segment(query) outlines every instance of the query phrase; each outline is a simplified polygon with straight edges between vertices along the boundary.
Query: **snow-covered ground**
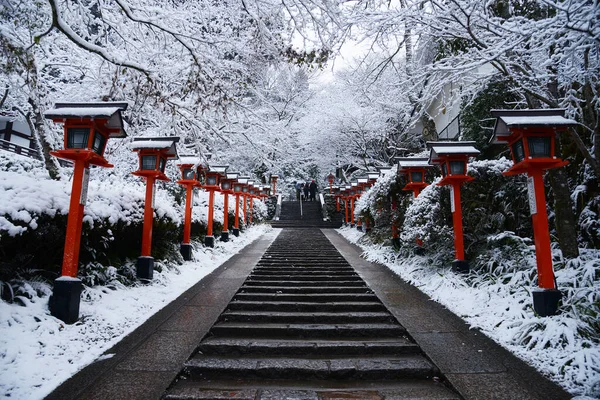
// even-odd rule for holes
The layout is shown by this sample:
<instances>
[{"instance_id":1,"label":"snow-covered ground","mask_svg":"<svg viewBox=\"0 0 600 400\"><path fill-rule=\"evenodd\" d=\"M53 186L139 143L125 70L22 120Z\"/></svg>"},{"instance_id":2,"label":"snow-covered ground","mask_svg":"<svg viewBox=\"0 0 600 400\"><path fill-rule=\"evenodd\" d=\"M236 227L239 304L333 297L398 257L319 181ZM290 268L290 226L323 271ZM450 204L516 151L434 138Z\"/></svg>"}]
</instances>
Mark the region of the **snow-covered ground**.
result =
<instances>
[{"instance_id":1,"label":"snow-covered ground","mask_svg":"<svg viewBox=\"0 0 600 400\"><path fill-rule=\"evenodd\" d=\"M578 331L582 326L574 309L565 309L560 315L544 318L536 316L530 306L533 287L527 287L518 281L519 277L511 276L507 281L480 279L472 275L470 281L463 275L452 272L450 268L439 268L432 266L432 260L422 256L401 257L388 246L375 245L362 233L353 228L346 227L338 230L344 237L362 248L364 259L385 265L402 278L417 287L433 299L445 306L472 326L481 329L484 333L572 393L578 400L600 398L600 346L595 340L587 338ZM597 270L600 254L597 250L583 250L577 263L591 265L590 270ZM567 281L573 280L572 271L567 268L555 272L559 288L564 287Z\"/></svg>"},{"instance_id":2,"label":"snow-covered ground","mask_svg":"<svg viewBox=\"0 0 600 400\"><path fill-rule=\"evenodd\" d=\"M0 393L2 397L31 400L43 398L61 383L98 358L104 352L181 294L246 246L262 235L277 235L279 231L265 225L249 227L243 234L227 243L217 242L213 249L195 245L193 260L176 267L164 268L162 272L155 271L152 284L126 287L116 282L109 286L85 287L80 308L81 321L68 326L50 315L48 309L48 297L35 298L25 307L0 301Z\"/></svg>"}]
</instances>

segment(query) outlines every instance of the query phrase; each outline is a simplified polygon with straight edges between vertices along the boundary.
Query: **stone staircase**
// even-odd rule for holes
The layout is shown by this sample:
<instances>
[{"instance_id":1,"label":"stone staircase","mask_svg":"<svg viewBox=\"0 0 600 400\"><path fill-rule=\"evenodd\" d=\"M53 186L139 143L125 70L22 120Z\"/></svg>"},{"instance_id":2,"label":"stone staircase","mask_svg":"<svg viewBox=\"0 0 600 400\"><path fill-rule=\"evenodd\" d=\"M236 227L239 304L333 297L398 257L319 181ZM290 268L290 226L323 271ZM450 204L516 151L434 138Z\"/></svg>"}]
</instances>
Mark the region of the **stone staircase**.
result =
<instances>
[{"instance_id":1,"label":"stone staircase","mask_svg":"<svg viewBox=\"0 0 600 400\"><path fill-rule=\"evenodd\" d=\"M279 399L461 399L444 385L438 369L428 360L402 327L335 248L319 230L285 229L269 248L209 333L201 342L163 398L167 400L214 399L230 398L259 400Z\"/></svg>"},{"instance_id":2,"label":"stone staircase","mask_svg":"<svg viewBox=\"0 0 600 400\"><path fill-rule=\"evenodd\" d=\"M270 221L271 225L276 228L337 228L341 227L342 220L336 216L329 219L332 221L323 221L321 207L320 203L317 201L306 201L302 202L302 215L300 212L300 201L283 201L282 204L280 218L278 221Z\"/></svg>"}]
</instances>

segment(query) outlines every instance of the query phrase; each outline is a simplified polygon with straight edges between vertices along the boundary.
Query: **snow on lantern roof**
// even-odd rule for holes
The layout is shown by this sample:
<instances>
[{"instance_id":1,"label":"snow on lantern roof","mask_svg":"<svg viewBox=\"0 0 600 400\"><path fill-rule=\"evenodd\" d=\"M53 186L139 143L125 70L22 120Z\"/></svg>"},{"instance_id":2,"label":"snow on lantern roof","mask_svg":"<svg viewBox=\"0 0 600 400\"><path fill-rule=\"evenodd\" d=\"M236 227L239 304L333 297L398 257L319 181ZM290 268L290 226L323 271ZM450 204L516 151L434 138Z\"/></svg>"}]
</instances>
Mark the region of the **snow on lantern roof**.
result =
<instances>
[{"instance_id":1,"label":"snow on lantern roof","mask_svg":"<svg viewBox=\"0 0 600 400\"><path fill-rule=\"evenodd\" d=\"M227 172L226 177L226 178L231 180L236 179L238 178L239 174L240 173L234 172Z\"/></svg>"},{"instance_id":2,"label":"snow on lantern roof","mask_svg":"<svg viewBox=\"0 0 600 400\"><path fill-rule=\"evenodd\" d=\"M177 166L185 165L189 165L194 166L199 165L201 162L200 158L196 156L190 155L181 155L176 163Z\"/></svg>"},{"instance_id":3,"label":"snow on lantern roof","mask_svg":"<svg viewBox=\"0 0 600 400\"><path fill-rule=\"evenodd\" d=\"M229 167L230 166L223 166L213 165L209 165L209 171L212 172L216 172L222 174L224 174Z\"/></svg>"},{"instance_id":4,"label":"snow on lantern roof","mask_svg":"<svg viewBox=\"0 0 600 400\"><path fill-rule=\"evenodd\" d=\"M251 177L238 177L238 183L245 184L247 184L250 178Z\"/></svg>"},{"instance_id":5,"label":"snow on lantern roof","mask_svg":"<svg viewBox=\"0 0 600 400\"><path fill-rule=\"evenodd\" d=\"M431 141L426 143L428 148L430 148L430 152L429 163L434 162L442 156L458 155L473 156L480 154L479 150L477 150L473 145L477 142L472 141L454 142L435 142Z\"/></svg>"},{"instance_id":6,"label":"snow on lantern roof","mask_svg":"<svg viewBox=\"0 0 600 400\"><path fill-rule=\"evenodd\" d=\"M569 126L579 125L576 121L564 117L566 109L525 109L523 110L491 110L491 114L497 118L495 123L493 135L490 140L490 143L499 143L506 142L508 137L511 136L510 128L537 127L560 127L565 128Z\"/></svg>"},{"instance_id":7,"label":"snow on lantern roof","mask_svg":"<svg viewBox=\"0 0 600 400\"><path fill-rule=\"evenodd\" d=\"M133 141L130 145L131 150L154 149L163 150L168 149L166 153L165 153L168 158L178 158L176 147L176 143L178 143L180 138L178 137L138 137L133 139Z\"/></svg>"},{"instance_id":8,"label":"snow on lantern roof","mask_svg":"<svg viewBox=\"0 0 600 400\"><path fill-rule=\"evenodd\" d=\"M67 119L80 118L78 119L89 118L93 119L98 118L107 119L106 127L109 129L110 138L125 138L127 135L123 128L123 122L121 112L126 110L128 106L128 102L91 102L87 103L65 102L63 103L56 103L53 109L47 110L43 115L49 119Z\"/></svg>"},{"instance_id":9,"label":"snow on lantern roof","mask_svg":"<svg viewBox=\"0 0 600 400\"><path fill-rule=\"evenodd\" d=\"M397 157L396 159L398 163L401 168L408 168L410 167L421 168L432 167L429 163L429 158L425 157Z\"/></svg>"},{"instance_id":10,"label":"snow on lantern roof","mask_svg":"<svg viewBox=\"0 0 600 400\"><path fill-rule=\"evenodd\" d=\"M363 184L368 182L368 177L364 177L362 176L357 178L357 182L360 184Z\"/></svg>"}]
</instances>

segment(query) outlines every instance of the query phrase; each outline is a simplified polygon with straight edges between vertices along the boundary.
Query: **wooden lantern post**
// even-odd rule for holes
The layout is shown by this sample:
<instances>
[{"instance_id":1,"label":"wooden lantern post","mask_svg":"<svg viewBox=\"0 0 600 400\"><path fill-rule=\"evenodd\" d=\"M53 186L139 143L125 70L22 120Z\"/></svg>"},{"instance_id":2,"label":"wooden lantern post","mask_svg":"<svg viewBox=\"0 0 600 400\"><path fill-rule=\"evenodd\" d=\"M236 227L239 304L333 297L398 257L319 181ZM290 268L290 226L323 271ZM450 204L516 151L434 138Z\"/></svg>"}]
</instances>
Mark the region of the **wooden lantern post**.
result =
<instances>
[{"instance_id":1,"label":"wooden lantern post","mask_svg":"<svg viewBox=\"0 0 600 400\"><path fill-rule=\"evenodd\" d=\"M334 185L333 188L334 197L336 202L336 212L340 212L340 205L341 191L341 187L338 185Z\"/></svg>"},{"instance_id":2,"label":"wooden lantern post","mask_svg":"<svg viewBox=\"0 0 600 400\"><path fill-rule=\"evenodd\" d=\"M236 196L235 216L233 231L234 236L239 237L239 216L240 202L240 198L243 194L243 187L246 185L243 182L245 178L238 177L236 181L233 184L233 190Z\"/></svg>"},{"instance_id":3,"label":"wooden lantern post","mask_svg":"<svg viewBox=\"0 0 600 400\"><path fill-rule=\"evenodd\" d=\"M532 217L538 277L538 290L533 292L533 303L535 312L541 316L556 315L562 294L556 286L552 262L552 257L543 176L546 170L564 166L569 163L555 156L555 137L557 131L565 131L569 127L578 125L576 121L565 118L565 109L541 109L539 110L491 110L492 115L497 118L492 139L492 143L505 143L510 147L514 165L504 174L509 176L526 173L528 177L528 187L530 211Z\"/></svg>"},{"instance_id":4,"label":"wooden lantern post","mask_svg":"<svg viewBox=\"0 0 600 400\"><path fill-rule=\"evenodd\" d=\"M229 196L234 194L233 186L237 179L240 174L232 172L225 174L225 178L221 182L221 192L224 196L224 214L223 231L222 229L220 240L224 242L229 241L229 232L228 228L229 224L229 217L228 213L229 205Z\"/></svg>"},{"instance_id":5,"label":"wooden lantern post","mask_svg":"<svg viewBox=\"0 0 600 400\"><path fill-rule=\"evenodd\" d=\"M469 263L465 260L464 251L461 198L460 194L461 186L464 182L471 181L475 179L467 175L467 162L470 157L474 157L480 153L474 146L475 142L427 142L427 145L430 150L430 155L429 160L430 164L439 165L442 172L443 178L438 184L439 186L450 185L451 189L450 199L453 222L455 253L455 259L452 264L453 269L460 272L468 272L470 268Z\"/></svg>"},{"instance_id":6,"label":"wooden lantern post","mask_svg":"<svg viewBox=\"0 0 600 400\"><path fill-rule=\"evenodd\" d=\"M412 191L415 199L417 197L423 189L429 185L425 180L426 169L427 169L433 166L429 163L429 159L425 157L397 157L398 165L398 173L402 174L406 177L407 183L402 190L408 191ZM418 248L422 247L423 243L421 239L417 237L416 241Z\"/></svg>"},{"instance_id":7,"label":"wooden lantern post","mask_svg":"<svg viewBox=\"0 0 600 400\"><path fill-rule=\"evenodd\" d=\"M167 159L177 159L176 143L179 141L179 137L136 137L133 141L130 146L132 150L138 153L139 161L139 169L131 174L142 177L146 180L146 189L142 239L141 256L137 258L136 273L138 279L146 281L152 280L154 260L151 255L153 218L154 214L155 184L156 180L163 181L171 181L164 173Z\"/></svg>"},{"instance_id":8,"label":"wooden lantern post","mask_svg":"<svg viewBox=\"0 0 600 400\"><path fill-rule=\"evenodd\" d=\"M360 199L360 198L364 192L365 185L369 182L367 177L358 177L357 180L356 193L355 198L356 200ZM361 217L358 217L356 222L356 226L357 230L362 231L363 229L362 224L363 226L363 222Z\"/></svg>"},{"instance_id":9,"label":"wooden lantern post","mask_svg":"<svg viewBox=\"0 0 600 400\"><path fill-rule=\"evenodd\" d=\"M251 225L253 222L253 200L255 196L255 191L254 180L250 180L248 181L247 192L247 197L249 198L248 213L248 225Z\"/></svg>"},{"instance_id":10,"label":"wooden lantern post","mask_svg":"<svg viewBox=\"0 0 600 400\"><path fill-rule=\"evenodd\" d=\"M330 194L333 194L333 184L335 180L335 175L332 173L330 173L327 177L328 183L329 181L330 190Z\"/></svg>"},{"instance_id":11,"label":"wooden lantern post","mask_svg":"<svg viewBox=\"0 0 600 400\"><path fill-rule=\"evenodd\" d=\"M247 225L247 206L248 200L247 202L249 191L249 184L250 178L248 177L240 177L239 179L238 177L238 182L242 183L242 200L243 204L242 208L243 212L243 221L244 225Z\"/></svg>"},{"instance_id":12,"label":"wooden lantern post","mask_svg":"<svg viewBox=\"0 0 600 400\"><path fill-rule=\"evenodd\" d=\"M184 217L183 240L180 246L180 252L184 260L188 261L192 259L191 232L191 227L193 200L193 188L200 186L196 174L197 169L196 168L200 163L200 158L193 156L184 156L182 155L177 162L182 174L182 178L176 182L186 188L186 197Z\"/></svg>"},{"instance_id":13,"label":"wooden lantern post","mask_svg":"<svg viewBox=\"0 0 600 400\"><path fill-rule=\"evenodd\" d=\"M350 227L352 228L356 227L355 226L354 205L357 192L357 188L358 184L356 181L351 181L350 184L350 194L349 192L350 200L349 198L350 204Z\"/></svg>"},{"instance_id":14,"label":"wooden lantern post","mask_svg":"<svg viewBox=\"0 0 600 400\"><path fill-rule=\"evenodd\" d=\"M213 222L214 218L214 193L220 189L220 183L223 175L226 171L228 167L226 166L210 166L206 172L205 182L203 187L209 194L208 217L207 233L205 237L205 246L210 247L214 247Z\"/></svg>"},{"instance_id":15,"label":"wooden lantern post","mask_svg":"<svg viewBox=\"0 0 600 400\"><path fill-rule=\"evenodd\" d=\"M125 138L126 134L123 128L121 112L127 109L128 104L123 102L100 102L96 103L57 103L54 108L45 112L45 117L55 122L64 124L64 149L51 152L53 156L74 162L73 182L68 216L61 276L55 280L52 294L49 300L49 308L52 315L66 323L70 324L76 322L79 316L80 296L83 288L81 280L77 278L83 217L87 194L90 165L108 168L114 167L104 157L105 147L109 138Z\"/></svg>"},{"instance_id":16,"label":"wooden lantern post","mask_svg":"<svg viewBox=\"0 0 600 400\"><path fill-rule=\"evenodd\" d=\"M351 185L345 185L345 187L341 189L342 194L342 198L344 202L345 214L345 224L347 227L350 223L349 210L349 201L351 193Z\"/></svg>"}]
</instances>

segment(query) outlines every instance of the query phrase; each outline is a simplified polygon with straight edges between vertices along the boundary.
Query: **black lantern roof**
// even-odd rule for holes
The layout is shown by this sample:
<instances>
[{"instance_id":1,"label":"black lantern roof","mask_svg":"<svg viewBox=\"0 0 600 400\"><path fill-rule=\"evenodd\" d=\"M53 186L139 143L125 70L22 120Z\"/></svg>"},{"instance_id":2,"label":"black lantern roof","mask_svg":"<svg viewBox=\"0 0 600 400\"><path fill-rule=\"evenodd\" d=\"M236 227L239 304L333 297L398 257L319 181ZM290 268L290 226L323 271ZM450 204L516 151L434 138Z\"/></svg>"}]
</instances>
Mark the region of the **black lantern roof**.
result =
<instances>
[{"instance_id":1,"label":"black lantern roof","mask_svg":"<svg viewBox=\"0 0 600 400\"><path fill-rule=\"evenodd\" d=\"M397 159L400 169L411 168L427 168L432 166L429 163L429 158L425 157L398 157Z\"/></svg>"},{"instance_id":2,"label":"black lantern roof","mask_svg":"<svg viewBox=\"0 0 600 400\"><path fill-rule=\"evenodd\" d=\"M128 106L128 102L100 102L78 103L64 102L66 103L56 103L53 109L47 110L43 115L49 119L81 119L88 118L93 119L98 118L107 119L106 127L109 131L110 138L125 138L127 135L123 127L123 122L121 112L126 110Z\"/></svg>"},{"instance_id":3,"label":"black lantern roof","mask_svg":"<svg viewBox=\"0 0 600 400\"><path fill-rule=\"evenodd\" d=\"M455 142L431 141L426 143L430 151L429 163L435 164L440 162L440 158L445 158L453 156L459 156L474 157L481 153L474 146L476 142L472 141Z\"/></svg>"},{"instance_id":4,"label":"black lantern roof","mask_svg":"<svg viewBox=\"0 0 600 400\"><path fill-rule=\"evenodd\" d=\"M131 149L137 151L146 149L161 150L166 150L165 154L168 158L172 158L177 159L178 157L176 146L180 139L179 137L138 137L133 139L133 141L130 145Z\"/></svg>"},{"instance_id":5,"label":"black lantern roof","mask_svg":"<svg viewBox=\"0 0 600 400\"><path fill-rule=\"evenodd\" d=\"M493 135L490 139L490 143L496 144L506 142L511 135L511 128L539 127L554 128L564 130L568 127L578 125L576 121L564 117L566 109L525 109L523 110L491 110L491 114L497 118L495 123Z\"/></svg>"}]
</instances>

